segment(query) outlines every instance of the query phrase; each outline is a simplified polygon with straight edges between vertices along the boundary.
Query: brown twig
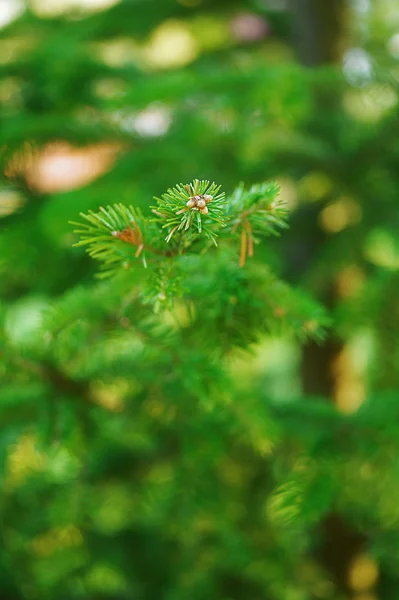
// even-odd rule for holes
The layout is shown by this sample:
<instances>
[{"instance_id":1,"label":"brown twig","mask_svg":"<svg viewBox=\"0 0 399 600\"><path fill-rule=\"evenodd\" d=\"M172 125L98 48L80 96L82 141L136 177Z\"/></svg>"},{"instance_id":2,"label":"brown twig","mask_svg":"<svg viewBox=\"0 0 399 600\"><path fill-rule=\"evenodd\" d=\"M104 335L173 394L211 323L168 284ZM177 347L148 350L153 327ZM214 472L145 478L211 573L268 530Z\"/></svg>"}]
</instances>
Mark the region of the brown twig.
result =
<instances>
[{"instance_id":1,"label":"brown twig","mask_svg":"<svg viewBox=\"0 0 399 600\"><path fill-rule=\"evenodd\" d=\"M242 229L241 234L241 244L240 255L240 259L239 263L240 267L244 267L245 266L247 247L247 234L245 229Z\"/></svg>"},{"instance_id":2,"label":"brown twig","mask_svg":"<svg viewBox=\"0 0 399 600\"><path fill-rule=\"evenodd\" d=\"M142 243L142 233L137 223L132 221L133 225L133 229L129 223L126 228L121 231L117 231L113 232L114 237L134 246L140 246Z\"/></svg>"},{"instance_id":3,"label":"brown twig","mask_svg":"<svg viewBox=\"0 0 399 600\"><path fill-rule=\"evenodd\" d=\"M137 223L132 221L133 227L129 224L126 228L121 231L117 231L113 232L113 236L118 239L133 246L138 247L134 257L138 258L143 250L147 250L152 253L164 256L172 256L177 254L177 252L171 251L165 251L159 250L149 245L145 245L143 241L143 236L140 228ZM176 228L168 235L171 237L176 229Z\"/></svg>"},{"instance_id":4,"label":"brown twig","mask_svg":"<svg viewBox=\"0 0 399 600\"><path fill-rule=\"evenodd\" d=\"M249 222L247 218L243 225L245 228L248 234L248 255L249 257L253 257L254 252L253 247L253 243L252 230Z\"/></svg>"}]
</instances>

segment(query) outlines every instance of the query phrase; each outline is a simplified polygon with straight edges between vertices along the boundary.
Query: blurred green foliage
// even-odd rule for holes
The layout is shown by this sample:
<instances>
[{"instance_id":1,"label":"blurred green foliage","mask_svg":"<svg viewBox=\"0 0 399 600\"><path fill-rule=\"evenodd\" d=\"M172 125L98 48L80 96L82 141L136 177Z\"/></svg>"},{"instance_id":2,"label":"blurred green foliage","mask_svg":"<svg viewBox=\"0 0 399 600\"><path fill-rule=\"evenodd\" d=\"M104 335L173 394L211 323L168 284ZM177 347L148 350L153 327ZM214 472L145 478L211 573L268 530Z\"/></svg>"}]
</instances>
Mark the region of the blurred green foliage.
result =
<instances>
[{"instance_id":1,"label":"blurred green foliage","mask_svg":"<svg viewBox=\"0 0 399 600\"><path fill-rule=\"evenodd\" d=\"M399 382L398 105L399 11L394 0L348 1L341 36L324 36L342 49L340 62L309 68L297 60L292 40L310 38L321 16L310 0L303 1L300 20L289 2L273 0L122 0L102 3L60 0L0 1L0 145L2 168L0 187L0 441L2 494L0 500L0 598L53 600L94 599L236 600L399 599L399 438L397 434ZM240 240L215 248L203 240L177 260L161 260L147 269L140 263L100 283L95 278L97 266L79 246L70 222L102 206L131 205L147 220L155 200L176 184L198 178L218 182L232 203L242 201L236 185L277 180L290 213L290 231L256 246L254 256L239 266ZM330 326L323 344L306 341L328 322Z\"/></svg>"}]
</instances>

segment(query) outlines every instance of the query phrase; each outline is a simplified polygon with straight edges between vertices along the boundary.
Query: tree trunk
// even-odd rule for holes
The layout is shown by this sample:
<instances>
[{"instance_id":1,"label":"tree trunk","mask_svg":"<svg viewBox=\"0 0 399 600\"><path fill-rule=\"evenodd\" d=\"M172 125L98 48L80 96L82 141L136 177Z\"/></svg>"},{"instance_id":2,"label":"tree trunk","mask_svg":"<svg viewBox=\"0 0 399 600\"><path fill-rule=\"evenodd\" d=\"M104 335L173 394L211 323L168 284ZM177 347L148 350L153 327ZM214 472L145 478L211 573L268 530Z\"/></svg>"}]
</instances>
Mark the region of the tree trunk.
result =
<instances>
[{"instance_id":1,"label":"tree trunk","mask_svg":"<svg viewBox=\"0 0 399 600\"><path fill-rule=\"evenodd\" d=\"M288 0L293 17L293 40L299 61L307 67L317 67L332 64L339 64L344 50L346 37L346 0ZM351 564L362 548L364 541L362 536L354 530L338 514L329 514L320 525L321 540L318 552L318 559L329 573L338 589L350 598L351 592L348 583L348 576ZM304 347L302 358L302 384L305 395L322 397L329 401L334 402L336 386L336 361L342 349L342 343L338 339L331 337L322 345L311 342ZM321 236L316 218L313 225L313 232L309 232L315 243L312 254L316 255L323 244L323 236ZM320 106L325 114L328 115L328 105L340 101L339 97L326 98L322 91L315 90ZM326 297L319 299L332 310L336 304L335 282L331 280Z\"/></svg>"},{"instance_id":2,"label":"tree trunk","mask_svg":"<svg viewBox=\"0 0 399 600\"><path fill-rule=\"evenodd\" d=\"M345 43L346 33L346 0L289 0L290 9L293 15L294 41L300 62L307 66L315 66L334 63L338 63L342 55Z\"/></svg>"}]
</instances>

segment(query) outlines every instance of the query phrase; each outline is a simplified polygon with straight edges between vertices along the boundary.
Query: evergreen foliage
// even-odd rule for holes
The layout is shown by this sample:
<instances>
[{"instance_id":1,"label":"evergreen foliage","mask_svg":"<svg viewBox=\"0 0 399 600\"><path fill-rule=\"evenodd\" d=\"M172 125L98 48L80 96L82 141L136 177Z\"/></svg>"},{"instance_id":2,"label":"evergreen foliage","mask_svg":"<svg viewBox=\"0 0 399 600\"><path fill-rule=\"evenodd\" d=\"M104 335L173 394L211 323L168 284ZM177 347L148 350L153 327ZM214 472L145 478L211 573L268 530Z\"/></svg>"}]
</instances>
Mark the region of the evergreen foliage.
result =
<instances>
[{"instance_id":1,"label":"evergreen foliage","mask_svg":"<svg viewBox=\"0 0 399 600\"><path fill-rule=\"evenodd\" d=\"M399 595L399 439L397 432L399 382L398 243L398 101L394 11L385 11L389 3L353 3L344 65L305 68L294 59L290 30L301 36L301 22L279 2L163 0L122 0L94 13L75 8L61 15L63 3L35 0L14 20L0 30L0 414L1 418L0 597L9 600L264 600L395 600ZM307 27L316 28L321 11L308 8ZM326 13L341 2L320 3Z\"/></svg>"},{"instance_id":2,"label":"evergreen foliage","mask_svg":"<svg viewBox=\"0 0 399 600\"><path fill-rule=\"evenodd\" d=\"M152 210L156 218L145 220L141 212L131 207L127 208L121 204L100 209L99 213L80 214L88 223L71 223L81 227L75 231L80 234L82 239L77 245L89 245L88 252L94 258L104 261L104 267L110 272L121 265L127 268L131 265L131 259L142 256L143 264L147 266L144 253L148 252L157 258L179 255L185 252L203 236L210 239L217 247L216 238L222 228L227 227L226 231L230 238L237 231L240 235L240 266L244 267L247 254L252 257L254 253L254 243L259 242L253 235L253 231L264 235L277 234L279 228L285 227L286 210L282 202L277 200L278 186L274 184L253 185L247 193L242 185L234 191L230 202L226 204L224 193L220 193L220 187L205 181L194 180L191 184L181 184L165 193ZM169 248L163 243L160 229L166 229L165 243L172 243ZM126 244L134 247L135 251L128 250ZM157 223L158 227L151 227L151 223Z\"/></svg>"}]
</instances>

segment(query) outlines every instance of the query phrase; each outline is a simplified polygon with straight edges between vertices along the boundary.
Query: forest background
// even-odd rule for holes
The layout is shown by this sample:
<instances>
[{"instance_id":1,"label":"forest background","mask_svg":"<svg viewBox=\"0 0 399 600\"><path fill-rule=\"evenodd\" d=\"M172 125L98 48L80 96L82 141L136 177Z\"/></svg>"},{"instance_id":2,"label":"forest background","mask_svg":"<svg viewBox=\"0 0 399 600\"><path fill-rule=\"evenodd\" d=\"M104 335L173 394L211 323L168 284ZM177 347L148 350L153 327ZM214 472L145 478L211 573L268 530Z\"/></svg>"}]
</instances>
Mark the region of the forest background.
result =
<instances>
[{"instance_id":1,"label":"forest background","mask_svg":"<svg viewBox=\"0 0 399 600\"><path fill-rule=\"evenodd\" d=\"M399 168L399 5L391 0L0 0L0 146L1 150L0 215L0 477L0 599L31 599L301 600L319 599L394 600L399 597ZM209 245L205 234L177 233L169 246L188 238L187 254L169 260L165 254L144 266L132 251L133 266L118 261L115 276L97 282L99 264L86 254L70 222L115 203L136 207L148 220L155 199L177 184L188 184L196 178L215 181L226 195L226 212L253 207L263 216L274 207L261 196L271 187L249 189L251 185L277 181L280 201L288 209L288 230L277 217L279 237L262 238L274 231L271 216L260 228L252 250L249 229L227 226L217 249ZM123 256L131 250L108 232L113 248ZM241 181L247 192L236 192Z\"/></svg>"}]
</instances>

